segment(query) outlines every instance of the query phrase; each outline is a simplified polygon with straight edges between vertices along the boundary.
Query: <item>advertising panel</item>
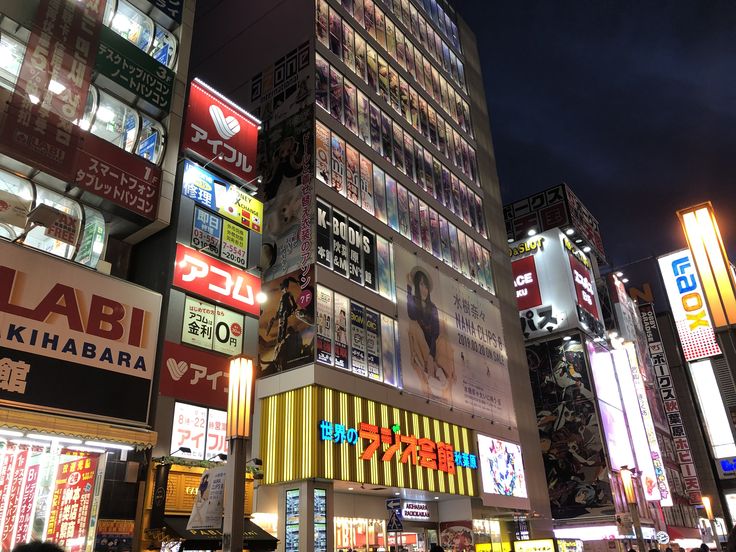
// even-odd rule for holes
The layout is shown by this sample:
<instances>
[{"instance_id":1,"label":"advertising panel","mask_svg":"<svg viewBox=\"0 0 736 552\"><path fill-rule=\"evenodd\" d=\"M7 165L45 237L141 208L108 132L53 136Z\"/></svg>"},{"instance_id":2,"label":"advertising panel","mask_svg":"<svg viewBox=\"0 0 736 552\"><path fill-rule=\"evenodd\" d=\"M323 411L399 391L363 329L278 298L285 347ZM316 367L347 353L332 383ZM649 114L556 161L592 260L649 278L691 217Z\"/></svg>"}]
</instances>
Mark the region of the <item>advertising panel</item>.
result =
<instances>
[{"instance_id":1,"label":"advertising panel","mask_svg":"<svg viewBox=\"0 0 736 552\"><path fill-rule=\"evenodd\" d=\"M251 230L260 233L262 229L263 213L263 204L236 185L229 183L199 165L188 160L184 160L184 170L182 182L182 194L199 204Z\"/></svg>"},{"instance_id":2,"label":"advertising panel","mask_svg":"<svg viewBox=\"0 0 736 552\"><path fill-rule=\"evenodd\" d=\"M365 341L365 307L351 300L350 309L351 363L352 372L363 377L367 377Z\"/></svg>"},{"instance_id":3,"label":"advertising panel","mask_svg":"<svg viewBox=\"0 0 736 552\"><path fill-rule=\"evenodd\" d=\"M226 467L221 467L207 469L201 477L193 507L186 526L187 531L213 529L217 530L222 529L224 509L224 501L226 478Z\"/></svg>"},{"instance_id":4,"label":"advertising panel","mask_svg":"<svg viewBox=\"0 0 736 552\"><path fill-rule=\"evenodd\" d=\"M736 456L736 446L729 421L729 416L724 404L719 386L710 360L702 360L697 362L689 363L689 369L696 395L698 404L702 414L713 455L717 460Z\"/></svg>"},{"instance_id":5,"label":"advertising panel","mask_svg":"<svg viewBox=\"0 0 736 552\"><path fill-rule=\"evenodd\" d=\"M333 292L323 286L318 285L316 293L316 335L317 361L329 365L333 365L333 347L334 339L333 335L334 327L333 298Z\"/></svg>"},{"instance_id":6,"label":"advertising panel","mask_svg":"<svg viewBox=\"0 0 736 552\"><path fill-rule=\"evenodd\" d=\"M573 340L554 339L549 341L526 345L527 357L537 417L538 428L549 491L552 515L557 519L604 515L615 513L610 483L606 474L608 469L603 442L595 407L593 393L582 344Z\"/></svg>"},{"instance_id":7,"label":"advertising panel","mask_svg":"<svg viewBox=\"0 0 736 552\"><path fill-rule=\"evenodd\" d=\"M529 505L521 447L517 444L484 435L478 433L478 457L482 486L482 497L484 505L527 508Z\"/></svg>"},{"instance_id":8,"label":"advertising panel","mask_svg":"<svg viewBox=\"0 0 736 552\"><path fill-rule=\"evenodd\" d=\"M397 298L404 390L429 396L463 410L499 421L507 425L515 425L505 349L499 308L490 302L479 302L472 292L452 278L420 260L415 254L396 246L396 270Z\"/></svg>"},{"instance_id":9,"label":"advertising panel","mask_svg":"<svg viewBox=\"0 0 736 552\"><path fill-rule=\"evenodd\" d=\"M175 403L170 450L170 454L187 459L204 459L206 442L207 408L179 402ZM180 451L181 447L189 448L191 452Z\"/></svg>"},{"instance_id":10,"label":"advertising panel","mask_svg":"<svg viewBox=\"0 0 736 552\"><path fill-rule=\"evenodd\" d=\"M361 397L317 386L308 386L264 398L260 439L260 452L264 467L264 484L271 484L290 480L328 477L335 480L353 481L357 478L368 485L396 486L400 480L403 486L419 490L444 488L448 494L476 496L477 457L469 429ZM310 405L296 421L290 413L293 405ZM304 450L312 450L313 454L304 454Z\"/></svg>"},{"instance_id":11,"label":"advertising panel","mask_svg":"<svg viewBox=\"0 0 736 552\"><path fill-rule=\"evenodd\" d=\"M160 394L183 400L200 403L215 408L226 409L227 405L229 362L228 357L211 353L165 341L162 356L162 367L160 374L159 390Z\"/></svg>"},{"instance_id":12,"label":"advertising panel","mask_svg":"<svg viewBox=\"0 0 736 552\"><path fill-rule=\"evenodd\" d=\"M334 293L334 308L335 330L335 366L344 369L349 369L348 360L349 356L348 339L348 333L349 329L348 322L349 302L348 298L337 293Z\"/></svg>"},{"instance_id":13,"label":"advertising panel","mask_svg":"<svg viewBox=\"0 0 736 552\"><path fill-rule=\"evenodd\" d=\"M545 337L551 333L579 329L594 335L603 335L604 329L599 301L589 260L564 234L556 228L524 240L510 244L509 248L523 334L526 339Z\"/></svg>"},{"instance_id":14,"label":"advertising panel","mask_svg":"<svg viewBox=\"0 0 736 552\"><path fill-rule=\"evenodd\" d=\"M332 210L330 206L317 199L316 240L316 262L331 269L332 267L332 243L331 239L332 231Z\"/></svg>"},{"instance_id":15,"label":"advertising panel","mask_svg":"<svg viewBox=\"0 0 736 552\"><path fill-rule=\"evenodd\" d=\"M262 306L263 310L259 320L259 337L258 376L268 375L314 362L314 344L315 330L314 325L315 309L314 304L313 269L309 270L305 283L300 283L300 272L292 273L265 284L262 291L266 294L267 300Z\"/></svg>"},{"instance_id":16,"label":"advertising panel","mask_svg":"<svg viewBox=\"0 0 736 552\"><path fill-rule=\"evenodd\" d=\"M0 383L0 398L11 401L101 415L146 421L150 381L153 376L161 301L159 294L23 247L0 242L0 364L4 378ZM128 385L131 392L124 401L109 400L109 394ZM61 365L64 369L64 378L57 377ZM37 268L42 265L46 267L42 272Z\"/></svg>"},{"instance_id":17,"label":"advertising panel","mask_svg":"<svg viewBox=\"0 0 736 552\"><path fill-rule=\"evenodd\" d=\"M227 310L219 306L197 300L186 296L185 303L181 342L230 355L236 355L242 353L244 318L242 314Z\"/></svg>"},{"instance_id":18,"label":"advertising panel","mask_svg":"<svg viewBox=\"0 0 736 552\"><path fill-rule=\"evenodd\" d=\"M255 164L260 121L199 79L194 79L190 84L186 116L182 131L182 150L189 151L205 162L217 167L240 181L247 182L256 177Z\"/></svg>"},{"instance_id":19,"label":"advertising panel","mask_svg":"<svg viewBox=\"0 0 736 552\"><path fill-rule=\"evenodd\" d=\"M182 244L177 244L175 267L173 282L174 286L206 298L214 300L252 315L259 316L260 308L255 299L256 295L260 290L260 279L245 271L241 270Z\"/></svg>"},{"instance_id":20,"label":"advertising panel","mask_svg":"<svg viewBox=\"0 0 736 552\"><path fill-rule=\"evenodd\" d=\"M713 326L699 279L690 251L686 249L660 257L658 261L672 313L678 333L684 356L687 362L722 354L715 337Z\"/></svg>"},{"instance_id":21,"label":"advertising panel","mask_svg":"<svg viewBox=\"0 0 736 552\"><path fill-rule=\"evenodd\" d=\"M222 239L222 249L220 255L221 258L231 263L246 268L248 260L248 231L240 226L224 220Z\"/></svg>"},{"instance_id":22,"label":"advertising panel","mask_svg":"<svg viewBox=\"0 0 736 552\"><path fill-rule=\"evenodd\" d=\"M205 210L195 206L191 243L192 246L199 251L205 251L209 254L219 256L222 232L223 219Z\"/></svg>"}]
</instances>

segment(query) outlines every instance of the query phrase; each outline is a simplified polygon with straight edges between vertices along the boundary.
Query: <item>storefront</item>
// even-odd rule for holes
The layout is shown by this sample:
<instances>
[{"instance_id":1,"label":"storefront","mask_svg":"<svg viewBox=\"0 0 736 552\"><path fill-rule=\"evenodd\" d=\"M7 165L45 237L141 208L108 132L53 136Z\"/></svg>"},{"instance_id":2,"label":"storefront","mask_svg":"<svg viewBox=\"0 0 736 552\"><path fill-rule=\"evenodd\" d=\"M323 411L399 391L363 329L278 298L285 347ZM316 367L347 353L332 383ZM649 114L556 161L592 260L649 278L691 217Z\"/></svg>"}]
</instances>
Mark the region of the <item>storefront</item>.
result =
<instances>
[{"instance_id":1,"label":"storefront","mask_svg":"<svg viewBox=\"0 0 736 552\"><path fill-rule=\"evenodd\" d=\"M257 410L256 425L260 422L259 442L253 443L262 458L264 479L256 494L256 512L277 516L279 539L283 539L285 552L303 549L305 539L313 539L306 549L318 551L357 551L372 552L405 549L409 552L427 552L433 543L440 543L448 550L482 550L508 552L520 529L515 513L529 509L519 445L512 442L475 433L469 428L340 391L314 385L264 397Z\"/></svg>"}]
</instances>

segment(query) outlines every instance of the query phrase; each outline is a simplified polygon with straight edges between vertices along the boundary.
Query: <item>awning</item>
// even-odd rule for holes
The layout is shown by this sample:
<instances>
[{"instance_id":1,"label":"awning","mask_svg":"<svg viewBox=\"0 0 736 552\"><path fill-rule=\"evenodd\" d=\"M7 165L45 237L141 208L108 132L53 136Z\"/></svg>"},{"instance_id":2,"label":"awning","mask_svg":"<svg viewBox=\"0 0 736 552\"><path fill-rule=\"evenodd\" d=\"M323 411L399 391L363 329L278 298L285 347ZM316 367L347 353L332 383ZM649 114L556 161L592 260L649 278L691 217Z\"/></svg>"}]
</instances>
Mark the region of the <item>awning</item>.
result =
<instances>
[{"instance_id":1,"label":"awning","mask_svg":"<svg viewBox=\"0 0 736 552\"><path fill-rule=\"evenodd\" d=\"M182 550L218 550L222 548L222 531L218 529L192 530L187 530L188 516L165 516L164 522L174 535L183 540ZM245 517L244 522L244 535L243 544L246 549L252 552L259 551L275 551L279 540Z\"/></svg>"},{"instance_id":2,"label":"awning","mask_svg":"<svg viewBox=\"0 0 736 552\"><path fill-rule=\"evenodd\" d=\"M150 448L155 445L157 438L157 432L143 428L129 427L108 423L15 409L0 406L0 428L29 432L41 433L63 437L71 437L93 441L102 441L129 445L138 448Z\"/></svg>"}]
</instances>

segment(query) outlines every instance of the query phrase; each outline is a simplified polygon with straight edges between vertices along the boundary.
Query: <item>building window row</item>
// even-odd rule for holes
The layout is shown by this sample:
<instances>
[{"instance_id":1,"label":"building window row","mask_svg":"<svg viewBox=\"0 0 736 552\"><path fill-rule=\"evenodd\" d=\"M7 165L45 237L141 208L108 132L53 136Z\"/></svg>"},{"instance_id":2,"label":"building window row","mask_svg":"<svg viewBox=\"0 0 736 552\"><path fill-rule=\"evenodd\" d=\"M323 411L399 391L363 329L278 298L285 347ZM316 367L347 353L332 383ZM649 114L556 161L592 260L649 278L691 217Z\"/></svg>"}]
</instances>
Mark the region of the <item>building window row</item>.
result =
<instances>
[{"instance_id":1,"label":"building window row","mask_svg":"<svg viewBox=\"0 0 736 552\"><path fill-rule=\"evenodd\" d=\"M464 66L461 60L451 51L447 45L410 3L406 0L401 1L402 6L394 6L388 1L384 2L385 9L395 14L397 18L406 28L402 31L373 0L342 0L342 6L355 20L364 29L384 48L388 48L390 37L392 35L397 45L397 56L401 55L401 50L408 59L416 59L419 51L409 37L414 36L425 49L463 91L467 91L465 80ZM323 8L318 0L318 8L323 22L327 13L322 13Z\"/></svg>"},{"instance_id":2,"label":"building window row","mask_svg":"<svg viewBox=\"0 0 736 552\"><path fill-rule=\"evenodd\" d=\"M105 247L106 231L104 218L99 211L70 198L11 173L0 170L0 238L4 238L53 255L95 268Z\"/></svg>"},{"instance_id":3,"label":"building window row","mask_svg":"<svg viewBox=\"0 0 736 552\"><path fill-rule=\"evenodd\" d=\"M490 252L385 172L340 137L318 122L316 130L316 140L317 178L333 188L382 222L483 288L494 293ZM326 251L333 250L325 244Z\"/></svg>"},{"instance_id":4,"label":"building window row","mask_svg":"<svg viewBox=\"0 0 736 552\"><path fill-rule=\"evenodd\" d=\"M323 266L361 286L371 290L392 302L396 301L396 290L393 266L393 246L388 240L370 230L341 212L318 199L317 204L317 262Z\"/></svg>"},{"instance_id":5,"label":"building window row","mask_svg":"<svg viewBox=\"0 0 736 552\"><path fill-rule=\"evenodd\" d=\"M399 154L401 150L405 151L404 142L409 133L393 120L389 113L385 112L360 91L357 86L324 59L316 54L316 102L336 119L343 124L388 161L396 166L404 173L414 168L414 163L408 163L408 169L405 155ZM389 102L416 130L424 135L471 181L478 184L478 177L476 151L455 131L422 99L415 93L408 101ZM411 178L416 179L412 173Z\"/></svg>"},{"instance_id":6,"label":"building window row","mask_svg":"<svg viewBox=\"0 0 736 552\"><path fill-rule=\"evenodd\" d=\"M394 386L399 386L398 365L397 322L391 317L373 310L336 292L321 285L317 285L316 294L316 348L317 362L349 371L357 375Z\"/></svg>"},{"instance_id":7,"label":"building window row","mask_svg":"<svg viewBox=\"0 0 736 552\"><path fill-rule=\"evenodd\" d=\"M345 21L333 9L329 8L325 0L319 0L317 15L317 36L319 41L341 59L352 70L384 97L388 102L398 106L400 96L408 103L410 94L417 94L412 87L399 77L399 73L384 59ZM460 128L472 136L469 105L444 77L418 51L414 51L410 43L405 43L403 35L399 32L395 33L393 24L387 19L387 33L386 50L408 73L415 77L418 83L446 112ZM329 32L327 26L329 20Z\"/></svg>"},{"instance_id":8,"label":"building window row","mask_svg":"<svg viewBox=\"0 0 736 552\"><path fill-rule=\"evenodd\" d=\"M416 0L417 5L419 5L427 15L435 24L440 31L450 42L457 51L461 51L458 28L456 24L447 12L444 6L436 0ZM404 1L397 0L393 0L393 10L397 11L397 4L401 4L402 14L405 12Z\"/></svg>"}]
</instances>

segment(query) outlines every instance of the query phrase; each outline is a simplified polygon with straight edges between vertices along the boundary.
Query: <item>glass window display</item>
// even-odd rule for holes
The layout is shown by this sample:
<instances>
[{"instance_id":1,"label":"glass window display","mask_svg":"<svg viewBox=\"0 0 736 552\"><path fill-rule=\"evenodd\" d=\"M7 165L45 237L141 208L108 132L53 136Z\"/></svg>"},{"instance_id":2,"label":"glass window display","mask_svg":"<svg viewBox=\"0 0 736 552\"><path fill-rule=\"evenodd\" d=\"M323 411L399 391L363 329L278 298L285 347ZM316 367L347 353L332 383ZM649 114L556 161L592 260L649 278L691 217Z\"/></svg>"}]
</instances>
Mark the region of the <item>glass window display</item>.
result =
<instances>
[{"instance_id":1,"label":"glass window display","mask_svg":"<svg viewBox=\"0 0 736 552\"><path fill-rule=\"evenodd\" d=\"M156 164L159 164L163 155L165 144L165 132L163 127L159 122L144 115L141 115L141 126L135 150L136 154Z\"/></svg>"},{"instance_id":2,"label":"glass window display","mask_svg":"<svg viewBox=\"0 0 736 552\"><path fill-rule=\"evenodd\" d=\"M136 110L104 91L98 90L99 99L98 104L90 131L95 135L127 151L132 151L135 143L140 123L140 119Z\"/></svg>"},{"instance_id":3,"label":"glass window display","mask_svg":"<svg viewBox=\"0 0 736 552\"><path fill-rule=\"evenodd\" d=\"M150 18L134 7L125 0L118 0L117 8L111 23L111 28L118 34L145 52L149 52L154 38L154 23Z\"/></svg>"},{"instance_id":4,"label":"glass window display","mask_svg":"<svg viewBox=\"0 0 736 552\"><path fill-rule=\"evenodd\" d=\"M0 32L0 86L12 90L17 80L25 51L25 45L20 41L4 32Z\"/></svg>"},{"instance_id":5,"label":"glass window display","mask_svg":"<svg viewBox=\"0 0 736 552\"><path fill-rule=\"evenodd\" d=\"M153 44L153 48L150 55L157 61L169 68L173 68L176 60L177 52L177 42L174 35L156 24Z\"/></svg>"},{"instance_id":6,"label":"glass window display","mask_svg":"<svg viewBox=\"0 0 736 552\"><path fill-rule=\"evenodd\" d=\"M42 187L36 187L36 194L35 209L44 204L54 211L48 220L44 221L44 225L40 224L31 228L22 240L24 244L39 250L70 260L74 255L82 221L82 210L81 205L72 199Z\"/></svg>"}]
</instances>

